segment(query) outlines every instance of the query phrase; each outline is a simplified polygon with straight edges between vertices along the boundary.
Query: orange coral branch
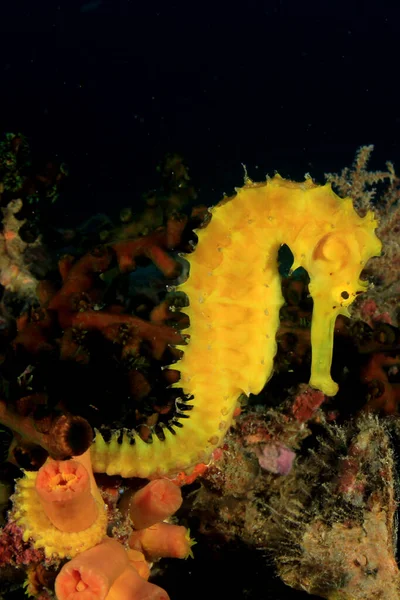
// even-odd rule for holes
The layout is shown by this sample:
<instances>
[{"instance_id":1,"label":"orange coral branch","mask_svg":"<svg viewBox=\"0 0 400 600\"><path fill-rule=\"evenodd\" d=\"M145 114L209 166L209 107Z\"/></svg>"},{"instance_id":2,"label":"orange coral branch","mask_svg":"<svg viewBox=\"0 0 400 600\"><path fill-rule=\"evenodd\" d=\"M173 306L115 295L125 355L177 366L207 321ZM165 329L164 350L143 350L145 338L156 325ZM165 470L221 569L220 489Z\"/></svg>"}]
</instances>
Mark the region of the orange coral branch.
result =
<instances>
[{"instance_id":1,"label":"orange coral branch","mask_svg":"<svg viewBox=\"0 0 400 600\"><path fill-rule=\"evenodd\" d=\"M95 280L95 276L105 271L108 267L111 261L111 255L106 248L97 248L85 255L69 268L62 287L59 291L51 300L48 308L57 312L60 325L64 328L71 326L71 316L74 310L74 299L79 295L90 292L94 288Z\"/></svg>"},{"instance_id":2,"label":"orange coral branch","mask_svg":"<svg viewBox=\"0 0 400 600\"><path fill-rule=\"evenodd\" d=\"M400 384L391 382L387 371L392 367L398 369L400 364L400 355L392 356L385 353L378 353L373 355L365 367L361 370L361 380L367 384L369 389L369 398L367 403L363 409L367 412L379 412L385 415L399 414L400 396Z\"/></svg>"},{"instance_id":3,"label":"orange coral branch","mask_svg":"<svg viewBox=\"0 0 400 600\"><path fill-rule=\"evenodd\" d=\"M12 343L14 348L22 347L27 353L35 355L45 351L50 351L54 348L54 344L51 339L53 333L55 321L53 313L43 309L41 310L33 311L30 316L31 320L28 320L28 315L24 315L18 322L18 333Z\"/></svg>"},{"instance_id":4,"label":"orange coral branch","mask_svg":"<svg viewBox=\"0 0 400 600\"><path fill-rule=\"evenodd\" d=\"M182 344L182 337L180 333L168 326L159 324L153 324L128 314L117 314L99 311L89 310L83 312L79 312L73 315L71 319L71 323L73 327L81 327L87 330L97 330L102 331L117 324L130 326L136 335L141 339L148 340L152 347L154 358L160 358L168 344Z\"/></svg>"},{"instance_id":5,"label":"orange coral branch","mask_svg":"<svg viewBox=\"0 0 400 600\"><path fill-rule=\"evenodd\" d=\"M126 240L115 242L112 246L117 256L119 267L122 273L136 268L136 259L140 256L144 256L150 259L163 273L166 277L173 277L177 275L179 271L179 264L168 254L167 250L173 250L179 243L184 229L187 223L187 218L183 217L179 219L170 218L167 223L167 226L161 228L146 236L140 237L133 240Z\"/></svg>"}]
</instances>

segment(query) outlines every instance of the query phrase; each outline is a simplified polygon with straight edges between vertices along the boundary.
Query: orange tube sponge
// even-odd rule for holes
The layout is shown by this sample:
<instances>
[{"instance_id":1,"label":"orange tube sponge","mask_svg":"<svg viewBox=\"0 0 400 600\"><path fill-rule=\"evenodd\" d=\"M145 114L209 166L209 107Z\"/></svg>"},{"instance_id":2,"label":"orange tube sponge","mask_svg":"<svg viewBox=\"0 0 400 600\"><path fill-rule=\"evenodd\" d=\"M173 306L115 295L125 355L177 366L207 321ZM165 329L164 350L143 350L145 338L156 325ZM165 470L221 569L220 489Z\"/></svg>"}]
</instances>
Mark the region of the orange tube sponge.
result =
<instances>
[{"instance_id":1,"label":"orange tube sponge","mask_svg":"<svg viewBox=\"0 0 400 600\"><path fill-rule=\"evenodd\" d=\"M26 541L31 538L34 548L43 548L47 558L72 558L101 542L106 534L107 524L107 514L105 505L92 473L90 449L81 456L77 456L58 467L54 467L59 462L48 459L41 471L43 479L37 483L39 472L26 471L25 476L20 478L16 483L13 501L14 507L12 518L24 530L23 539ZM69 462L74 466L71 472L62 477L64 466ZM50 498L54 494L57 501L51 503ZM75 466L76 462L82 466L82 471ZM49 481L53 487L53 492L49 491ZM66 501L68 495L71 505ZM65 524L62 516L65 512ZM69 477L69 485L65 481Z\"/></svg>"},{"instance_id":2,"label":"orange tube sponge","mask_svg":"<svg viewBox=\"0 0 400 600\"><path fill-rule=\"evenodd\" d=\"M73 460L65 461L51 461L44 464L38 472L35 488L46 515L56 528L65 532L77 532L87 529L96 521L98 510L96 503L91 493L91 486L88 472L84 466L78 462Z\"/></svg>"},{"instance_id":3,"label":"orange tube sponge","mask_svg":"<svg viewBox=\"0 0 400 600\"><path fill-rule=\"evenodd\" d=\"M158 586L147 581L140 576L134 567L128 566L119 577L112 586L109 593L106 597L106 600L170 600L167 592Z\"/></svg>"},{"instance_id":4,"label":"orange tube sponge","mask_svg":"<svg viewBox=\"0 0 400 600\"><path fill-rule=\"evenodd\" d=\"M113 584L129 565L128 555L122 545L114 539L106 537L101 543L80 554L64 565L56 579L55 588L57 600L105 600Z\"/></svg>"},{"instance_id":5,"label":"orange tube sponge","mask_svg":"<svg viewBox=\"0 0 400 600\"><path fill-rule=\"evenodd\" d=\"M182 526L165 523L158 523L148 528L133 532L129 539L129 546L133 549L142 551L149 560L154 560L165 557L178 558L186 558L192 555L191 548L195 541L191 540L189 530Z\"/></svg>"},{"instance_id":6,"label":"orange tube sponge","mask_svg":"<svg viewBox=\"0 0 400 600\"><path fill-rule=\"evenodd\" d=\"M182 495L180 489L174 484L168 480L164 479L158 479L149 483L133 495L129 503L129 514L135 529L143 529L148 527L165 519L175 513L180 507L182 503Z\"/></svg>"}]
</instances>

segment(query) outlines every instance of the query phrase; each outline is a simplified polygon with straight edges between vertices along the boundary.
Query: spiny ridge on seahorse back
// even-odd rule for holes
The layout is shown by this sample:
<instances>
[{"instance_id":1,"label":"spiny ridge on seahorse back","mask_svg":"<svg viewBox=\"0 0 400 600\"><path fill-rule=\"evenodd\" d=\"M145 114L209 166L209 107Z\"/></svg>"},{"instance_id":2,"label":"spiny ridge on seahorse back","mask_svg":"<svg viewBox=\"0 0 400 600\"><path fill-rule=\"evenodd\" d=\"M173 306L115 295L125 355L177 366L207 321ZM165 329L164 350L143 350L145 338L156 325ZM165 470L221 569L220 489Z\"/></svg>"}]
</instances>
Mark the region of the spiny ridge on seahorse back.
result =
<instances>
[{"instance_id":1,"label":"spiny ridge on seahorse back","mask_svg":"<svg viewBox=\"0 0 400 600\"><path fill-rule=\"evenodd\" d=\"M232 198L227 198L210 210L212 217L207 227L198 231L198 243L194 252L186 257L190 265L189 279L178 288L189 297L189 307L185 310L191 321L186 333L191 337L182 359L173 367L180 371L180 381L172 386L182 389L192 409L180 428L172 432L164 428L165 440L161 441L155 434L151 444L146 443L134 432L124 432L122 443L118 439L121 432L116 432L107 444L99 433L93 445L92 459L95 471L125 476L157 477L188 469L198 463L207 461L213 451L222 441L232 421L238 398L242 394L259 393L271 376L277 347L275 338L279 325L279 312L283 302L277 258L279 247L287 243L294 256L293 269L303 266L310 276L310 292L314 302L311 331L312 361L310 384L329 395L337 393L337 385L330 376L335 319L340 314L348 314L348 307L359 293L365 290L366 284L360 280L360 274L369 258L380 254L381 244L375 233L377 223L371 211L361 218L356 212L350 198L342 199L334 193L329 184L318 186L308 177L301 183L283 179L278 175L262 183L254 183L248 179Z\"/></svg>"}]
</instances>

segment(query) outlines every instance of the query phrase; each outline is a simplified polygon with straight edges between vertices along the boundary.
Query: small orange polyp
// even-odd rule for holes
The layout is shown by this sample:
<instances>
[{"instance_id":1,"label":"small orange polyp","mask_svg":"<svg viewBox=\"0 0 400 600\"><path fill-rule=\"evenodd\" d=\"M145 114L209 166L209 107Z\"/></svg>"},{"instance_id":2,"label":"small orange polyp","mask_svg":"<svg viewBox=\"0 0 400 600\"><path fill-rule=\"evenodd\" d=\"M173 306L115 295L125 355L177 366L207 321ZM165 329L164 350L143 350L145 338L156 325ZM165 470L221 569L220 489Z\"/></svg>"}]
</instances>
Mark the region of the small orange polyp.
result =
<instances>
[{"instance_id":1,"label":"small orange polyp","mask_svg":"<svg viewBox=\"0 0 400 600\"><path fill-rule=\"evenodd\" d=\"M129 538L129 545L131 549L142 551L148 560L156 560L167 557L184 559L193 556L191 548L194 542L190 537L189 531L185 527L162 522L140 531L134 531Z\"/></svg>"},{"instance_id":2,"label":"small orange polyp","mask_svg":"<svg viewBox=\"0 0 400 600\"><path fill-rule=\"evenodd\" d=\"M133 526L137 529L143 529L149 527L158 522L162 521L176 512L180 507L182 503L182 495L180 489L174 484L168 480L164 479L159 479L149 483L133 495L130 501L129 508L129 512Z\"/></svg>"},{"instance_id":3,"label":"small orange polyp","mask_svg":"<svg viewBox=\"0 0 400 600\"><path fill-rule=\"evenodd\" d=\"M128 565L112 586L105 600L170 600L167 592L158 586L147 581L141 577L134 567Z\"/></svg>"},{"instance_id":4,"label":"small orange polyp","mask_svg":"<svg viewBox=\"0 0 400 600\"><path fill-rule=\"evenodd\" d=\"M56 578L55 587L56 596L58 600L76 600L80 598L84 600L104 600L114 583L129 565L128 557L122 545L114 539L106 537L101 543L80 554L64 565Z\"/></svg>"},{"instance_id":5,"label":"small orange polyp","mask_svg":"<svg viewBox=\"0 0 400 600\"><path fill-rule=\"evenodd\" d=\"M85 530L95 522L98 512L97 506L91 492L90 479L87 469L81 464L75 460L59 461L51 460L41 467L36 478L36 491L46 515L55 527L61 531L68 532L77 532Z\"/></svg>"}]
</instances>

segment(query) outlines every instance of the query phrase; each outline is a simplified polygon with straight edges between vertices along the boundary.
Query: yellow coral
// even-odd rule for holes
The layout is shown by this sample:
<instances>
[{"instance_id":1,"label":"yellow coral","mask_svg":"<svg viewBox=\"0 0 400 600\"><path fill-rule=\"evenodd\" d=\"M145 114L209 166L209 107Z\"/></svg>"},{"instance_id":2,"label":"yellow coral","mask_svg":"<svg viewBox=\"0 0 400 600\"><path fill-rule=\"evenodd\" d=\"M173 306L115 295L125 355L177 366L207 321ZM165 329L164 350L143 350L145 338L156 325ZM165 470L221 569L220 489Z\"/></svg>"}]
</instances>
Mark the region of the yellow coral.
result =
<instances>
[{"instance_id":1,"label":"yellow coral","mask_svg":"<svg viewBox=\"0 0 400 600\"><path fill-rule=\"evenodd\" d=\"M175 387L182 387L184 393L193 397L193 407L182 427L173 433L165 429L165 442L153 435L153 444L145 444L137 434L125 434L121 445L117 431L108 445L98 433L92 451L94 470L129 477L159 476L187 469L200 462L204 462L221 442L232 421L238 397L242 394L259 393L272 374L280 309L283 303L277 259L278 250L282 244L288 244L294 256L293 270L302 265L310 276L310 290L314 303L311 333L312 351L312 366L310 384L328 395L335 395L338 386L330 376L335 319L340 314L348 314L347 308L367 285L358 278L368 259L380 253L381 244L375 234L377 223L370 210L362 219L355 211L350 198L342 199L333 192L330 183L319 187L308 177L301 183L283 179L278 175L262 183L254 183L248 179L233 198L225 199L211 210L212 220L206 228L198 231L198 244L195 252L187 257L190 264L190 278L179 288L189 297L190 305L186 311L190 319L190 344L182 347L185 354L177 366L182 376Z\"/></svg>"}]
</instances>

